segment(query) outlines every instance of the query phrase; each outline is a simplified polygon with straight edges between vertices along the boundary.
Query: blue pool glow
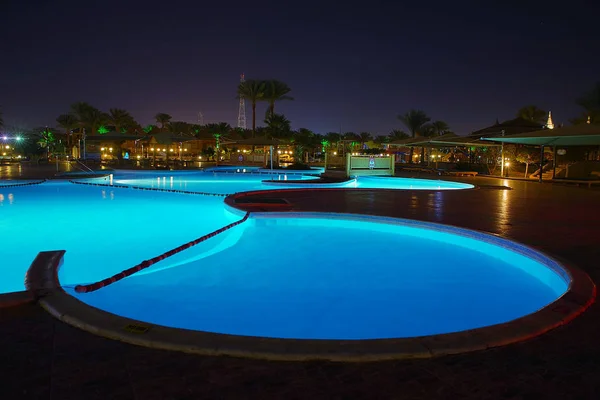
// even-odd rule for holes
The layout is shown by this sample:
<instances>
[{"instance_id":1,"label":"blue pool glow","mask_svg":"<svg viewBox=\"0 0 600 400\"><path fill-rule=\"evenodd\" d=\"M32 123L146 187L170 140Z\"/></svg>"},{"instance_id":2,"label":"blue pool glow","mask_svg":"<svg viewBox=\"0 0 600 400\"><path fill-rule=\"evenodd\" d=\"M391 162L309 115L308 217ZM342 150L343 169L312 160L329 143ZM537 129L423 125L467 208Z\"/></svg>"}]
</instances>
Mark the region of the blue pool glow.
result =
<instances>
[{"instance_id":1,"label":"blue pool glow","mask_svg":"<svg viewBox=\"0 0 600 400\"><path fill-rule=\"evenodd\" d=\"M92 293L76 294L72 287L77 283L85 283L76 266L64 265L59 276L68 292L87 304L123 316L165 326L237 335L305 339L366 339L420 336L460 331L506 322L537 311L560 297L568 289L569 277L555 262L525 247L494 237L460 229L394 219L301 213L294 215L256 214L247 221L225 233L215 242L216 250L207 242L154 265L147 270Z\"/></svg>"},{"instance_id":2,"label":"blue pool glow","mask_svg":"<svg viewBox=\"0 0 600 400\"><path fill-rule=\"evenodd\" d=\"M258 169L248 169L244 167L239 167L235 169L224 169L218 172L212 170L204 171L163 172L157 171L127 171L114 174L112 182L115 185L124 185L175 190L183 190L224 194L230 194L247 191L262 190L285 189L316 187L339 188L383 189L408 190L446 190L469 189L475 187L470 184L449 181L421 179L388 177L370 177L362 176L345 182L324 184L310 182L318 180L318 175L311 171L291 171L283 172ZM107 181L107 178L93 178L90 182ZM303 182L299 184L287 181L299 181Z\"/></svg>"},{"instance_id":3,"label":"blue pool glow","mask_svg":"<svg viewBox=\"0 0 600 400\"><path fill-rule=\"evenodd\" d=\"M79 185L63 182L48 182L40 185L0 188L0 233L2 237L1 293L23 290L24 273L40 250L67 250L59 278L68 292L88 304L127 317L167 326L231 334L285 338L356 339L408 337L458 331L505 322L537 311L561 296L568 289L568 275L552 260L522 246L495 237L444 226L393 219L322 214L255 214L247 221L222 234L156 264L147 270L95 292L75 295L73 286L98 281L242 218L240 213L225 206L222 197L202 196ZM246 185L260 185L260 180L252 175L232 174L228 183Z\"/></svg>"},{"instance_id":4,"label":"blue pool glow","mask_svg":"<svg viewBox=\"0 0 600 400\"><path fill-rule=\"evenodd\" d=\"M103 279L106 274L116 273L146 258L152 257L188 241L213 231L233 221L237 218L223 209L223 198L207 196L193 196L180 194L94 187L51 181L39 185L0 188L0 243L1 249L0 278L0 293L24 290L24 276L29 266L39 251L56 250L66 250L65 263L79 266L85 280ZM97 262L102 268L87 268Z\"/></svg>"}]
</instances>

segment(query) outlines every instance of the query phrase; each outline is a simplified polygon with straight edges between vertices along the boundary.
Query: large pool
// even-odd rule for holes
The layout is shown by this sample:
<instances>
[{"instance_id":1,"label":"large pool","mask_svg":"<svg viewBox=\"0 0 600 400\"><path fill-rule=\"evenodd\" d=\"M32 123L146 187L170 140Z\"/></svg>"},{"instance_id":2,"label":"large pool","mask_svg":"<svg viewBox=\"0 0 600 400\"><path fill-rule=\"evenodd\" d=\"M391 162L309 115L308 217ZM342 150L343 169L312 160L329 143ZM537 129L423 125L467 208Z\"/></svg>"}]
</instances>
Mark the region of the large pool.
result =
<instances>
[{"instance_id":1,"label":"large pool","mask_svg":"<svg viewBox=\"0 0 600 400\"><path fill-rule=\"evenodd\" d=\"M306 339L372 339L412 337L461 331L506 322L537 311L560 297L568 288L569 280L562 268L553 261L527 248L498 238L460 229L388 218L359 217L335 214L254 214L245 222L206 242L160 262L137 274L91 293L76 293L74 285L87 282L86 276L102 274L104 267L99 263L82 273L79 266L66 263L61 269L60 280L70 294L89 305L134 319L171 327L247 336ZM100 270L97 274L88 270L96 268Z\"/></svg>"},{"instance_id":2,"label":"large pool","mask_svg":"<svg viewBox=\"0 0 600 400\"><path fill-rule=\"evenodd\" d=\"M239 212L224 205L222 197L135 190L105 186L77 185L59 180L32 186L0 187L1 293L23 290L26 270L40 250L67 250L59 278L67 291L85 303L119 315L166 326L238 335L310 339L364 339L419 336L458 331L506 322L537 311L560 297L568 288L569 276L552 260L532 250L506 240L461 229L406 220L334 214L307 214L253 213L245 222L196 246L170 257L135 275L91 293L75 293L74 286L98 281L241 219ZM165 173L155 172L118 174L97 183L220 193L271 188L260 174L225 174L210 172ZM393 178L369 178L352 183L360 187L395 182ZM269 180L286 180L286 175L268 175ZM312 178L297 174L293 180Z\"/></svg>"},{"instance_id":3,"label":"large pool","mask_svg":"<svg viewBox=\"0 0 600 400\"><path fill-rule=\"evenodd\" d=\"M319 179L319 171L294 171L282 172L256 168L237 167L202 171L163 172L159 171L121 171L107 178L93 178L90 182L102 181L116 185L121 185L176 190L182 190L222 194L231 194L239 192L258 190L287 189L314 187L411 190L445 190L472 189L473 185L464 183L440 180L387 177L369 177L363 176L339 183L324 184L315 182Z\"/></svg>"},{"instance_id":4,"label":"large pool","mask_svg":"<svg viewBox=\"0 0 600 400\"><path fill-rule=\"evenodd\" d=\"M3 181L0 187L0 275L0 293L24 290L24 274L39 251L61 249L67 250L66 261L87 266L90 259L99 261L106 270L86 269L84 279L101 279L106 274L116 273L146 257L150 257L219 228L231 222L232 214L225 212L222 197L200 196L154 191L135 191L119 188L76 185L63 181L49 181L40 185L19 186L26 181ZM202 171L120 171L104 178L78 179L78 181L105 185L130 186L211 193L222 195L252 190L273 189L274 182L281 182L277 189L307 187L293 183L285 184L288 180L309 182L318 178L320 170L279 172L253 167L220 167ZM364 181L372 182L359 187L373 187L374 180L383 187L393 182L396 189L409 189L414 185L433 190L448 188L469 188L473 186L451 182L389 178L369 178ZM357 181L350 181L333 187L358 187Z\"/></svg>"}]
</instances>

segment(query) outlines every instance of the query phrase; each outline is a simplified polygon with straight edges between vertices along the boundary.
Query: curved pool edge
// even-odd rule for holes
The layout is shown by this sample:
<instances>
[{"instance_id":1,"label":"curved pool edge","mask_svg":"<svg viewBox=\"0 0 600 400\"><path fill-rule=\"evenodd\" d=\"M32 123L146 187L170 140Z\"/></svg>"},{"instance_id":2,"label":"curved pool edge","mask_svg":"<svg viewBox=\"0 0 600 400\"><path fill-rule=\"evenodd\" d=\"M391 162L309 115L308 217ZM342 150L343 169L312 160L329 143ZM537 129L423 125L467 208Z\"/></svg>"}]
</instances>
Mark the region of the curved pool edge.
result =
<instances>
[{"instance_id":1,"label":"curved pool edge","mask_svg":"<svg viewBox=\"0 0 600 400\"><path fill-rule=\"evenodd\" d=\"M334 187L326 186L331 184L324 184L310 183L297 188L281 188L282 184L273 184L273 189L263 189L246 191L225 195L224 203L229 206L241 210L253 211L253 208L249 209L247 207L248 205L263 204L258 201L254 203L236 204L235 200L239 198L264 195L271 195L276 193L287 194L297 192L302 192L306 193L323 191L334 192L348 191L365 192L405 192L410 190L408 189L371 188ZM459 192L475 190L480 190L480 186L475 185L471 188L453 190L447 190L447 192ZM418 189L422 192L435 191L441 191L437 189ZM264 204L266 208L271 208L268 204Z\"/></svg>"},{"instance_id":2,"label":"curved pool edge","mask_svg":"<svg viewBox=\"0 0 600 400\"><path fill-rule=\"evenodd\" d=\"M584 271L567 263L560 263L571 279L568 290L554 302L536 312L509 322L460 332L418 337L394 339L337 340L281 339L230 335L167 327L127 318L87 305L64 291L58 280L58 272L62 259L57 257L36 258L27 275L42 281L38 284L32 283L33 287L44 287L35 294L42 307L57 319L80 329L103 337L145 347L205 355L224 355L240 357L292 361L323 360L345 362L362 362L405 359L425 358L483 350L529 340L568 323L581 314L594 303L596 296L596 286Z\"/></svg>"}]
</instances>

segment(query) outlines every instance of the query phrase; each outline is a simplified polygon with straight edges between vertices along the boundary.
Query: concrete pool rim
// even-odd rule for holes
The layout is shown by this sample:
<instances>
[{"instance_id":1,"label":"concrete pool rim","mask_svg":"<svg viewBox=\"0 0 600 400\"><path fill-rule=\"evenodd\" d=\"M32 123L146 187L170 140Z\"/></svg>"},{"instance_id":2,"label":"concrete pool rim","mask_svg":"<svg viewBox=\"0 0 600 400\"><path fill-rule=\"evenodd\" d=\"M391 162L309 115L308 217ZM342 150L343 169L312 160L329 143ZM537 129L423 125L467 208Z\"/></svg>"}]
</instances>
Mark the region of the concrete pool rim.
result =
<instances>
[{"instance_id":1,"label":"concrete pool rim","mask_svg":"<svg viewBox=\"0 0 600 400\"><path fill-rule=\"evenodd\" d=\"M453 333L398 339L337 340L281 339L222 334L167 327L134 320L110 313L88 305L65 292L58 281L58 270L62 261L62 253L42 252L31 267L27 277L39 277L30 281L29 289L48 312L59 320L94 334L119 341L142 346L205 355L221 355L289 361L316 360L359 362L399 359L424 358L482 350L528 340L570 322L593 304L596 296L596 286L584 271L561 260L526 246L497 236L500 240L532 250L537 254L558 264L570 281L567 291L555 301L536 312L505 323ZM295 214L336 214L341 218L353 217L359 219L378 220L382 219L408 221L415 225L426 226L440 226L440 224L386 217L363 216L354 214L320 213L290 213ZM451 230L458 229L469 232L482 233L468 229L441 225ZM255 213L272 216L291 214L285 213ZM491 237L496 235L484 234Z\"/></svg>"}]
</instances>

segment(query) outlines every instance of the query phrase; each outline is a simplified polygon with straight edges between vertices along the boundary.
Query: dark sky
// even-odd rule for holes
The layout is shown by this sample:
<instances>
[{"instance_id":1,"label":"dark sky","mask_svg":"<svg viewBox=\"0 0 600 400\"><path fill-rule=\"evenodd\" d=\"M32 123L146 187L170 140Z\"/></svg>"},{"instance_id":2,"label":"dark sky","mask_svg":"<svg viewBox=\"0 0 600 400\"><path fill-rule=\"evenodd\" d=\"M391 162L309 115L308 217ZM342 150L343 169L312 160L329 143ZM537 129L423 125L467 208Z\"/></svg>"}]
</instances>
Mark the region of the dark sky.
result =
<instances>
[{"instance_id":1,"label":"dark sky","mask_svg":"<svg viewBox=\"0 0 600 400\"><path fill-rule=\"evenodd\" d=\"M143 124L151 123L156 112L167 112L177 120L196 122L199 110L203 113L205 123L223 121L236 125L238 103L235 97L240 72L248 78L277 78L289 84L295 101L279 103L275 109L290 118L293 128L305 127L317 132L338 131L369 131L380 135L402 126L396 115L412 108L424 109L432 118L446 121L460 135L512 117L518 108L529 103L552 111L556 124L580 113L573 101L600 79L600 45L599 8L593 1L543 2L535 0L505 1L403 2L399 1L200 1L74 1L0 0L0 102L6 125L53 126L58 115L69 110L71 102L86 101L105 111L112 107L126 108ZM257 120L263 120L265 105L259 105Z\"/></svg>"}]
</instances>

